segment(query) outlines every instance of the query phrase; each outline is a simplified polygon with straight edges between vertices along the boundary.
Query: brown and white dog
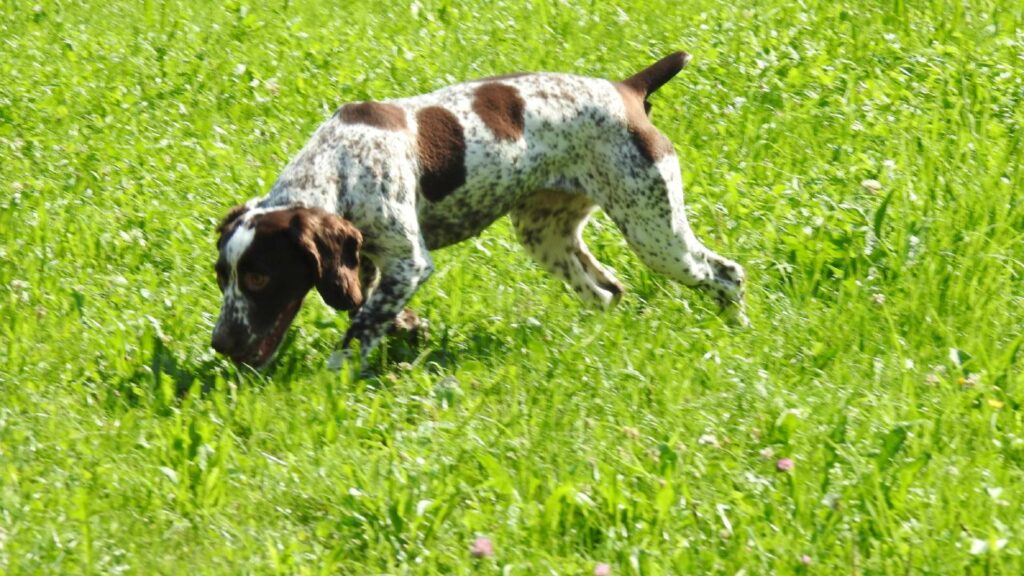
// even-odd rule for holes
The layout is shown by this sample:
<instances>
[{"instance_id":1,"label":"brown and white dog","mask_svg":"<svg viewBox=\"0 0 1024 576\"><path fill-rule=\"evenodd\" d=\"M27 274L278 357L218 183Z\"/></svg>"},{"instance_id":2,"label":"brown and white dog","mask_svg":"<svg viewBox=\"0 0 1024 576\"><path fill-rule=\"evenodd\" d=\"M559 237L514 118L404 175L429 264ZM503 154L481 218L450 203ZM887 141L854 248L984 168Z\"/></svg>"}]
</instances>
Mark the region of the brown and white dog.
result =
<instances>
[{"instance_id":1,"label":"brown and white dog","mask_svg":"<svg viewBox=\"0 0 1024 576\"><path fill-rule=\"evenodd\" d=\"M433 268L430 251L473 237L503 215L509 214L521 244L538 263L567 283L584 299L605 307L618 301L624 289L612 272L593 257L581 237L590 212L601 206L622 231L629 245L649 267L691 287L707 290L732 318L744 324L742 267L706 248L692 233L685 213L679 164L671 142L650 123L648 96L679 72L690 58L679 51L621 82L552 73L518 74L463 83L428 94L396 100L345 104L323 125L284 170L267 195L233 209L219 229L217 273L224 300L213 334L212 347L239 363L261 366L273 356L308 291L315 287L329 306L355 312L339 350L358 340L365 358Z\"/></svg>"}]
</instances>

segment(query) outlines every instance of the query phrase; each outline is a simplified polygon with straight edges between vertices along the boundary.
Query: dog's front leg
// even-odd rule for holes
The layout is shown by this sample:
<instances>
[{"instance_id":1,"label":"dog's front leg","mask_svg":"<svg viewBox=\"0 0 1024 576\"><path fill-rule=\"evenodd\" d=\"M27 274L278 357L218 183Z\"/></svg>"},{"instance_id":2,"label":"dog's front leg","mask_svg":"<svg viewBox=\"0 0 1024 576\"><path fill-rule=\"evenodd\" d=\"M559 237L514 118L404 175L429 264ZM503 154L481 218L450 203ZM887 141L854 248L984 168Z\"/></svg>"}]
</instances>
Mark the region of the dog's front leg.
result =
<instances>
[{"instance_id":1,"label":"dog's front leg","mask_svg":"<svg viewBox=\"0 0 1024 576\"><path fill-rule=\"evenodd\" d=\"M427 280L433 271L433 264L422 238L417 237L388 243L388 249L375 256L376 264L380 271L379 281L366 301L356 314L341 344L341 350L333 355L328 365L332 368L341 367L339 354L343 355L353 341L358 341L360 345L360 354L364 362L372 350L379 342L420 285Z\"/></svg>"}]
</instances>

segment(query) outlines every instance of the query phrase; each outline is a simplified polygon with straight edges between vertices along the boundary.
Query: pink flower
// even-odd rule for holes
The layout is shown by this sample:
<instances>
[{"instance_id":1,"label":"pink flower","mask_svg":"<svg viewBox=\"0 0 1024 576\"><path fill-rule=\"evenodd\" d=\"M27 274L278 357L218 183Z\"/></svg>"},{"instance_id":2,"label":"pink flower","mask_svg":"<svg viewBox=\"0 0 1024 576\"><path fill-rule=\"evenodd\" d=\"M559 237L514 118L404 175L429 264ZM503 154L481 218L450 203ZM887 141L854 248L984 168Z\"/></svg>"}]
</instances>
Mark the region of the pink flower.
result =
<instances>
[{"instance_id":1,"label":"pink flower","mask_svg":"<svg viewBox=\"0 0 1024 576\"><path fill-rule=\"evenodd\" d=\"M611 576L612 572L610 564L604 563L599 563L595 566L594 573L595 576Z\"/></svg>"},{"instance_id":2,"label":"pink flower","mask_svg":"<svg viewBox=\"0 0 1024 576\"><path fill-rule=\"evenodd\" d=\"M476 558L492 557L494 554L494 549L492 541L488 538L484 537L477 537L470 548L471 555Z\"/></svg>"},{"instance_id":3,"label":"pink flower","mask_svg":"<svg viewBox=\"0 0 1024 576\"><path fill-rule=\"evenodd\" d=\"M807 566L811 565L813 561L811 557L809 555L805 554L800 557L800 561L803 565Z\"/></svg>"},{"instance_id":4,"label":"pink flower","mask_svg":"<svg viewBox=\"0 0 1024 576\"><path fill-rule=\"evenodd\" d=\"M794 468L794 461L789 458L782 458L776 461L776 466L777 470L781 472L788 472Z\"/></svg>"}]
</instances>

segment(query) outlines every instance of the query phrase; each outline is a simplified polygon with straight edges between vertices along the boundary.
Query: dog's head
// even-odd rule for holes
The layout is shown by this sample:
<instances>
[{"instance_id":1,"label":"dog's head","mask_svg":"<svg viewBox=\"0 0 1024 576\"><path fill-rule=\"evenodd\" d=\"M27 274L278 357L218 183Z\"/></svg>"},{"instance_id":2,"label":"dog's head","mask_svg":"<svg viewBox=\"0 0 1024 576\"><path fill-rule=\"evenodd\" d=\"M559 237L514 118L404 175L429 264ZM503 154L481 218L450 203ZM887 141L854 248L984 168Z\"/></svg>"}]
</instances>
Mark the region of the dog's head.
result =
<instances>
[{"instance_id":1,"label":"dog's head","mask_svg":"<svg viewBox=\"0 0 1024 576\"><path fill-rule=\"evenodd\" d=\"M359 254L362 236L352 224L340 217L320 209L301 208L251 209L241 206L232 210L220 225L218 244L219 256L215 266L218 284L223 294L221 311L212 336L212 348L236 361L258 367L267 363L276 351L309 290L315 287L328 305L340 310L350 310L361 306L363 299L358 278Z\"/></svg>"}]
</instances>

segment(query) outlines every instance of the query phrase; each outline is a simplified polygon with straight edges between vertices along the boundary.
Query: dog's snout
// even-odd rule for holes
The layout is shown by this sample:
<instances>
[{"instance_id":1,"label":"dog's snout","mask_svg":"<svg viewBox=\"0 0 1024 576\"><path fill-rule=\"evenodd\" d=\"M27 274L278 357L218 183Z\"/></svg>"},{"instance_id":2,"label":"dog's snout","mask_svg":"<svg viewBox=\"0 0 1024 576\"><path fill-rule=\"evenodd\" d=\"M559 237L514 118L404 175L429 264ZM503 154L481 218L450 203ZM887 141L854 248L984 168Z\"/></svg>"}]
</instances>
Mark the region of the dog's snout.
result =
<instances>
[{"instance_id":1,"label":"dog's snout","mask_svg":"<svg viewBox=\"0 0 1024 576\"><path fill-rule=\"evenodd\" d=\"M212 335L211 346L219 353L227 355L234 351L236 344L236 340L232 336L229 331L221 329L215 329Z\"/></svg>"}]
</instances>

